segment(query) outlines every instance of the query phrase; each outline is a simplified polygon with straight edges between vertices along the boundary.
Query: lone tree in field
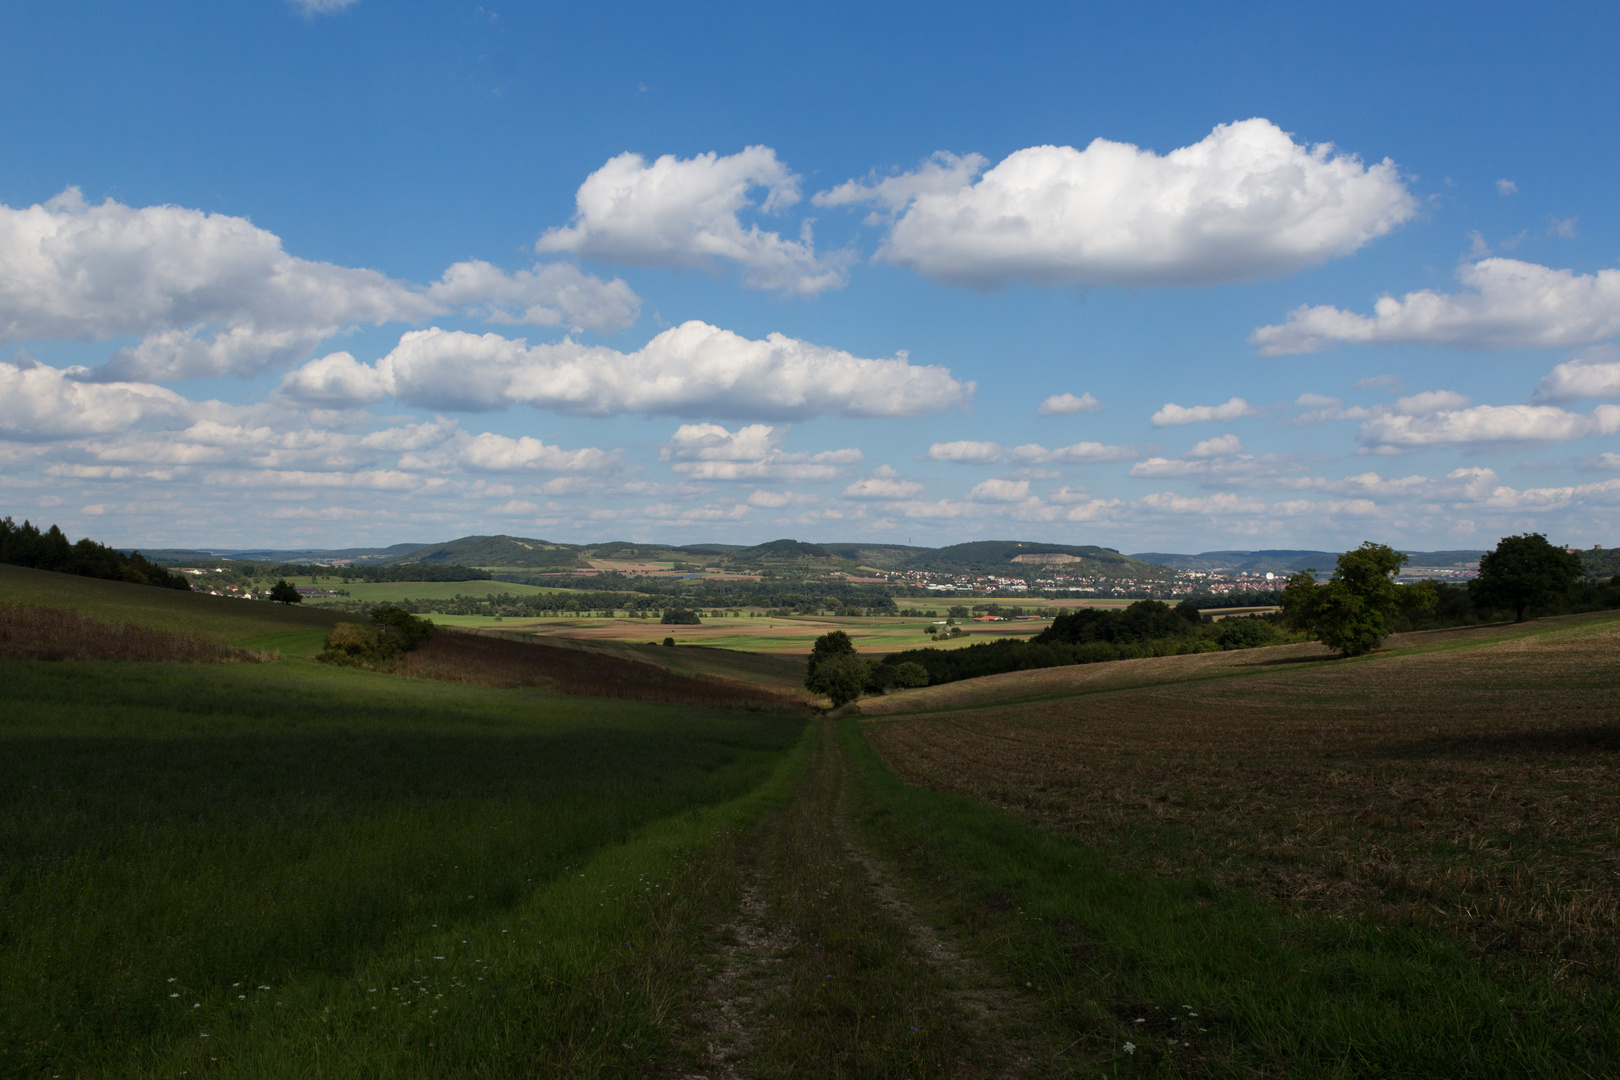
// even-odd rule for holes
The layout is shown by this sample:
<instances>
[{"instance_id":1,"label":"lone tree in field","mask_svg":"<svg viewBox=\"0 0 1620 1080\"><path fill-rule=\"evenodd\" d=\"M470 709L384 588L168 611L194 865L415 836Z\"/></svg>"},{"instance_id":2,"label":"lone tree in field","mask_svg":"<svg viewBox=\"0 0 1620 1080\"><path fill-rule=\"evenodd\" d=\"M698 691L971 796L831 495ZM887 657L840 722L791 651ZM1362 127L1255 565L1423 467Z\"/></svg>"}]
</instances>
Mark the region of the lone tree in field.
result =
<instances>
[{"instance_id":1,"label":"lone tree in field","mask_svg":"<svg viewBox=\"0 0 1620 1080\"><path fill-rule=\"evenodd\" d=\"M832 631L815 639L809 660L805 685L808 690L828 696L836 708L859 698L867 681L866 664L857 657L855 647L844 631Z\"/></svg>"},{"instance_id":2,"label":"lone tree in field","mask_svg":"<svg viewBox=\"0 0 1620 1080\"><path fill-rule=\"evenodd\" d=\"M1393 577L1409 557L1386 546L1369 541L1340 556L1330 581L1318 584L1311 569L1291 576L1280 600L1287 623L1314 636L1346 657L1363 655L1379 648L1393 629L1393 621L1399 607Z\"/></svg>"},{"instance_id":3,"label":"lone tree in field","mask_svg":"<svg viewBox=\"0 0 1620 1080\"><path fill-rule=\"evenodd\" d=\"M1506 537L1500 540L1495 549L1481 557L1478 577L1468 586L1477 607L1494 608L1511 607L1515 612L1515 622L1524 622L1528 608L1543 605L1566 596L1585 569L1580 557L1548 542L1543 534L1532 533Z\"/></svg>"},{"instance_id":4,"label":"lone tree in field","mask_svg":"<svg viewBox=\"0 0 1620 1080\"><path fill-rule=\"evenodd\" d=\"M268 595L270 601L286 604L296 604L302 602L302 597L295 587L284 579L279 579L271 589Z\"/></svg>"}]
</instances>

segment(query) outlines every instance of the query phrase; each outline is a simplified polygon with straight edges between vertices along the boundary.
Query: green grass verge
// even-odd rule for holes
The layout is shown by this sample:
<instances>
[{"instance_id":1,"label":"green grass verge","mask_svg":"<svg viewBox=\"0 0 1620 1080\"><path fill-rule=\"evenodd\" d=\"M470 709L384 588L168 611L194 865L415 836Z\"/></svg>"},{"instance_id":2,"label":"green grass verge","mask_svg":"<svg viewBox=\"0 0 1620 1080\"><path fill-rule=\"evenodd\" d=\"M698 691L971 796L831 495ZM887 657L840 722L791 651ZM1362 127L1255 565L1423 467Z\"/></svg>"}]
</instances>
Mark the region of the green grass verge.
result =
<instances>
[{"instance_id":1,"label":"green grass verge","mask_svg":"<svg viewBox=\"0 0 1620 1080\"><path fill-rule=\"evenodd\" d=\"M703 710L416 681L292 660L255 666L5 662L0 670L0 1076L174 1076L220 1069L237 1076L639 1075L656 1066L671 1044L669 1014L693 981L689 958L734 872L722 850L784 784L804 722L776 715Z\"/></svg>"},{"instance_id":2,"label":"green grass verge","mask_svg":"<svg viewBox=\"0 0 1620 1080\"><path fill-rule=\"evenodd\" d=\"M872 845L901 866L952 933L973 944L1001 975L1027 987L1044 1011L1045 1041L1060 1049L1045 1065L1052 1075L1345 1076L1447 1077L1616 1075L1620 1058L1612 1033L1620 1029L1620 998L1608 991L1571 1001L1546 982L1501 969L1488 973L1459 947L1402 927L1365 921L1296 917L1235 890L1110 870L1102 856L966 798L905 785L884 768L852 719L842 724L843 746L856 767L862 827Z\"/></svg>"}]
</instances>

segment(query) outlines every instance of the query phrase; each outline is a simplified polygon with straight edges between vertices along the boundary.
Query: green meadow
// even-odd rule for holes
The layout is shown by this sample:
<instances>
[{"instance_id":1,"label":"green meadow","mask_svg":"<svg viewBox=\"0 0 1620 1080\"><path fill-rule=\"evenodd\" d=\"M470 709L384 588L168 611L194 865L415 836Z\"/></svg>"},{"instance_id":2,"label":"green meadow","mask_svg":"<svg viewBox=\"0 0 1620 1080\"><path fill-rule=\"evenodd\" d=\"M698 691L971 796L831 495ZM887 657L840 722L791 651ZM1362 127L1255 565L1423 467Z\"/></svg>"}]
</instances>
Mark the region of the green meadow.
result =
<instances>
[{"instance_id":1,"label":"green meadow","mask_svg":"<svg viewBox=\"0 0 1620 1080\"><path fill-rule=\"evenodd\" d=\"M667 1015L690 981L672 960L725 892L692 887L712 877L715 853L755 816L791 762L802 719L426 682L288 659L254 665L0 662L0 1076L399 1075L635 1074L669 1053ZM249 643L310 633L314 612L177 594L80 578L31 579L6 570L6 598L48 599L105 612Z\"/></svg>"}]
</instances>

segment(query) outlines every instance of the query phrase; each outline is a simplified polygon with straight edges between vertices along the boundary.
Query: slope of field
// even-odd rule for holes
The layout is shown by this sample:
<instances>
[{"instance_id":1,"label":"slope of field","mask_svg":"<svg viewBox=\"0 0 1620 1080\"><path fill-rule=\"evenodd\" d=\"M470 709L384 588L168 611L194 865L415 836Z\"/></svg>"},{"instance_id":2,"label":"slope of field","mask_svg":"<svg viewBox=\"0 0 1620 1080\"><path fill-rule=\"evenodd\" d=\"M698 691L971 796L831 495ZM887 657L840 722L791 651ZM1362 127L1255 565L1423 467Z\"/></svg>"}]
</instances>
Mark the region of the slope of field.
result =
<instances>
[{"instance_id":1,"label":"slope of field","mask_svg":"<svg viewBox=\"0 0 1620 1080\"><path fill-rule=\"evenodd\" d=\"M1608 612L1512 626L1408 635L1387 652L1352 661L1329 660L1313 645L1050 670L914 691L863 703L866 736L891 769L914 782L971 796L1058 830L1110 855L1114 864L1239 887L1291 908L1414 928L1462 942L1493 968L1522 970L1573 1002L1620 985L1620 663L1620 618Z\"/></svg>"},{"instance_id":2,"label":"slope of field","mask_svg":"<svg viewBox=\"0 0 1620 1080\"><path fill-rule=\"evenodd\" d=\"M269 647L259 640L269 635L324 633L344 617L335 613L312 610L306 605L291 606L190 593L10 566L0 564L0 598L11 603L69 609L107 622L129 623L218 643L254 643L254 647Z\"/></svg>"},{"instance_id":3,"label":"slope of field","mask_svg":"<svg viewBox=\"0 0 1620 1080\"><path fill-rule=\"evenodd\" d=\"M748 823L747 798L778 769L804 722L785 716L576 698L400 678L294 661L242 666L0 661L0 1017L0 1076L642 1075L671 1050L666 1012L689 991L691 950L727 892L728 864L707 854Z\"/></svg>"}]
</instances>

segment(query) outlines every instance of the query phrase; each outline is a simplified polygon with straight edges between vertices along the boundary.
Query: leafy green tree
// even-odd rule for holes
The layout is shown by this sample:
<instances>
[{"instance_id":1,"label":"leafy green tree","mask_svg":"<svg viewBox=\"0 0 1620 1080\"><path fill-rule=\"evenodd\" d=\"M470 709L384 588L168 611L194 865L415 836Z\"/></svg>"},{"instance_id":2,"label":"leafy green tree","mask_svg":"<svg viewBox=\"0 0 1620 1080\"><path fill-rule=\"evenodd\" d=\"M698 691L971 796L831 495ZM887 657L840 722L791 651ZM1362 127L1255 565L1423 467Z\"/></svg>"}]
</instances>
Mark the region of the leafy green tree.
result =
<instances>
[{"instance_id":1,"label":"leafy green tree","mask_svg":"<svg viewBox=\"0 0 1620 1080\"><path fill-rule=\"evenodd\" d=\"M661 620L661 624L668 625L692 625L701 624L701 618L697 612L690 609L672 608L664 611Z\"/></svg>"},{"instance_id":2,"label":"leafy green tree","mask_svg":"<svg viewBox=\"0 0 1620 1080\"><path fill-rule=\"evenodd\" d=\"M894 666L893 685L899 688L915 688L927 686L929 682L927 670L920 664L913 661L907 661Z\"/></svg>"},{"instance_id":3,"label":"leafy green tree","mask_svg":"<svg viewBox=\"0 0 1620 1080\"><path fill-rule=\"evenodd\" d=\"M1394 576L1409 557L1386 546L1369 541L1339 557L1334 574L1327 583L1317 583L1312 569L1291 576L1279 602L1289 624L1314 636L1346 657L1363 655L1379 648L1393 629L1394 620L1400 608Z\"/></svg>"},{"instance_id":4,"label":"leafy green tree","mask_svg":"<svg viewBox=\"0 0 1620 1080\"><path fill-rule=\"evenodd\" d=\"M1584 570L1581 557L1549 543L1541 533L1502 537L1495 549L1481 558L1478 577L1469 585L1476 605L1491 608L1509 607L1515 611L1515 621L1523 622L1530 607L1544 605L1566 597Z\"/></svg>"},{"instance_id":5,"label":"leafy green tree","mask_svg":"<svg viewBox=\"0 0 1620 1080\"><path fill-rule=\"evenodd\" d=\"M401 651L409 651L434 634L435 624L429 619L414 616L400 606L384 605L373 610L371 616L373 624L384 638L397 644Z\"/></svg>"},{"instance_id":6,"label":"leafy green tree","mask_svg":"<svg viewBox=\"0 0 1620 1080\"><path fill-rule=\"evenodd\" d=\"M836 707L858 699L867 683L869 674L867 666L857 655L852 641L844 631L832 631L817 638L814 643L807 667L806 688L829 697Z\"/></svg>"},{"instance_id":7,"label":"leafy green tree","mask_svg":"<svg viewBox=\"0 0 1620 1080\"><path fill-rule=\"evenodd\" d=\"M856 656L834 656L823 661L806 680L806 687L814 692L824 694L831 700L835 708L858 699L867 686L870 674L867 664Z\"/></svg>"},{"instance_id":8,"label":"leafy green tree","mask_svg":"<svg viewBox=\"0 0 1620 1080\"><path fill-rule=\"evenodd\" d=\"M302 597L295 587L284 579L279 579L269 592L268 597L270 601L285 604L296 604L302 602Z\"/></svg>"}]
</instances>

